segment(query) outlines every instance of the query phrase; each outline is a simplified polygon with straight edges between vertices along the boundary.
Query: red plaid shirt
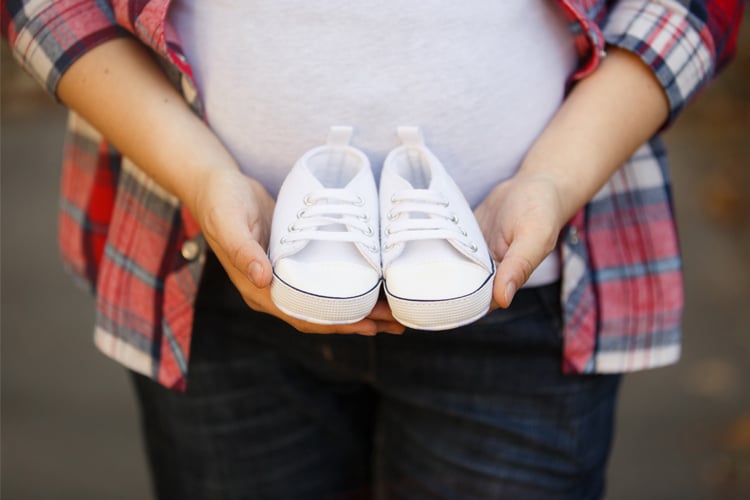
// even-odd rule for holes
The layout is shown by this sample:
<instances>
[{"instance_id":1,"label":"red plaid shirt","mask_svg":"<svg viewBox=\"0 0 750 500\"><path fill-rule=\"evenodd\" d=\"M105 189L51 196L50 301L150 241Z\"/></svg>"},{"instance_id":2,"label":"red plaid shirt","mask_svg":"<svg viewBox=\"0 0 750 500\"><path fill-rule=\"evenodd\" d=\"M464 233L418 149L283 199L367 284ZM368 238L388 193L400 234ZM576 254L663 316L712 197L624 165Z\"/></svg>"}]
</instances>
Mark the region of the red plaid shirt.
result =
<instances>
[{"instance_id":1,"label":"red plaid shirt","mask_svg":"<svg viewBox=\"0 0 750 500\"><path fill-rule=\"evenodd\" d=\"M60 245L65 265L95 291L97 299L96 343L105 354L171 388L182 389L187 384L193 309L206 246L197 226L175 198L161 189L134 164L114 150L100 134L76 115L71 113L64 163L60 220ZM681 267L665 155L658 137L642 146L585 208L574 217L561 236L564 325L563 371L575 373L625 372L668 364L678 360L683 299ZM567 14L581 60L574 78L581 78L595 69L607 43L633 51L651 67L669 97L671 120L732 55L742 8L741 0L620 0L555 0ZM53 94L61 75L79 57L102 42L120 36L136 36L162 59L164 69L197 113L201 113L198 95L174 30L166 23L169 0L3 0L2 29L18 60Z\"/></svg>"}]
</instances>

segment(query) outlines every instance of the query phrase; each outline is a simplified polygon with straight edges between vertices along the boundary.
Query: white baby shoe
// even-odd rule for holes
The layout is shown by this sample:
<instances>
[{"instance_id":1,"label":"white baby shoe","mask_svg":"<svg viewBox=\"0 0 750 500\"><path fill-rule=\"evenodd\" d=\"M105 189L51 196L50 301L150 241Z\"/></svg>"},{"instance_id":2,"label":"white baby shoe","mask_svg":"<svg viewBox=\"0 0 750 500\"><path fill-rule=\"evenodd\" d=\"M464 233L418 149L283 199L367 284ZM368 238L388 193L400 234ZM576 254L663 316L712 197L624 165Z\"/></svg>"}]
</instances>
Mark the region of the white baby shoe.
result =
<instances>
[{"instance_id":1,"label":"white baby shoe","mask_svg":"<svg viewBox=\"0 0 750 500\"><path fill-rule=\"evenodd\" d=\"M269 255L273 268L271 298L280 310L296 318L319 324L339 324L356 322L370 314L378 298L381 278L381 266L378 227L378 194L369 161L361 151L349 145L352 133L351 127L331 127L327 144L308 151L296 163L280 189L273 218L269 248Z\"/></svg>"},{"instance_id":2,"label":"white baby shoe","mask_svg":"<svg viewBox=\"0 0 750 500\"><path fill-rule=\"evenodd\" d=\"M495 267L478 224L468 203L441 163L425 145L421 132L418 127L399 127L398 133L403 145L390 152L385 161L380 182L380 205L383 276L386 296L394 316L399 322L409 327L427 330L441 330L453 328L473 322L487 313L491 301Z\"/></svg>"}]
</instances>

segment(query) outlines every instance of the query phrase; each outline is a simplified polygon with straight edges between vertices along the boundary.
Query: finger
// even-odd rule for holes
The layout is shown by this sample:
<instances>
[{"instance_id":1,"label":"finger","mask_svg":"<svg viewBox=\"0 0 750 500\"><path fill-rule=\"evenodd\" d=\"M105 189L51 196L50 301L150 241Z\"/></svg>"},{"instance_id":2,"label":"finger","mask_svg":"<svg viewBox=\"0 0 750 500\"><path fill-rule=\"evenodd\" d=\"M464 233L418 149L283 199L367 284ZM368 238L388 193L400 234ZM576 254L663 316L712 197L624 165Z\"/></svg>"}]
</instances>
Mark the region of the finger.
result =
<instances>
[{"instance_id":1,"label":"finger","mask_svg":"<svg viewBox=\"0 0 750 500\"><path fill-rule=\"evenodd\" d=\"M500 306L493 296L491 302L490 307L488 312L491 312L499 308L500 308Z\"/></svg>"},{"instance_id":2,"label":"finger","mask_svg":"<svg viewBox=\"0 0 750 500\"><path fill-rule=\"evenodd\" d=\"M255 240L249 228L241 222L226 219L213 225L213 231L207 232L206 237L217 255L224 262L228 261L231 266L248 279L257 287L264 288L270 285L272 274L271 264L264 249L259 242Z\"/></svg>"},{"instance_id":3,"label":"finger","mask_svg":"<svg viewBox=\"0 0 750 500\"><path fill-rule=\"evenodd\" d=\"M513 240L498 266L493 291L493 299L500 307L508 308L518 289L525 283L536 268L549 253L549 243L527 232L520 234Z\"/></svg>"},{"instance_id":4,"label":"finger","mask_svg":"<svg viewBox=\"0 0 750 500\"><path fill-rule=\"evenodd\" d=\"M376 304L370 314L368 315L368 319L374 320L376 323L378 332L394 334L401 334L405 331L405 327L396 320L393 315L387 300L381 298Z\"/></svg>"},{"instance_id":5,"label":"finger","mask_svg":"<svg viewBox=\"0 0 750 500\"><path fill-rule=\"evenodd\" d=\"M379 300L376 304L371 312L368 316L368 318L377 321L392 322L396 322L389 305L386 300Z\"/></svg>"},{"instance_id":6,"label":"finger","mask_svg":"<svg viewBox=\"0 0 750 500\"><path fill-rule=\"evenodd\" d=\"M319 324L295 318L282 313L276 314L276 316L288 323L300 332L308 334L356 334L368 336L375 336L378 332L378 327L375 321L368 319L364 319L354 323L342 324Z\"/></svg>"},{"instance_id":7,"label":"finger","mask_svg":"<svg viewBox=\"0 0 750 500\"><path fill-rule=\"evenodd\" d=\"M272 279L272 267L267 255L262 246L256 240L250 240L245 246L240 248L235 262L238 269L242 271L244 269L247 275L255 285L260 288L264 288L269 287Z\"/></svg>"},{"instance_id":8,"label":"finger","mask_svg":"<svg viewBox=\"0 0 750 500\"><path fill-rule=\"evenodd\" d=\"M376 324L378 332L383 333L398 335L400 335L404 333L407 328L403 325L394 321L377 321Z\"/></svg>"},{"instance_id":9,"label":"finger","mask_svg":"<svg viewBox=\"0 0 750 500\"><path fill-rule=\"evenodd\" d=\"M370 319L365 319L355 323L342 325L323 325L301 321L289 321L295 328L304 333L315 334L333 334L356 335L373 336L378 333L401 334L405 331L405 327L396 321L374 321Z\"/></svg>"}]
</instances>

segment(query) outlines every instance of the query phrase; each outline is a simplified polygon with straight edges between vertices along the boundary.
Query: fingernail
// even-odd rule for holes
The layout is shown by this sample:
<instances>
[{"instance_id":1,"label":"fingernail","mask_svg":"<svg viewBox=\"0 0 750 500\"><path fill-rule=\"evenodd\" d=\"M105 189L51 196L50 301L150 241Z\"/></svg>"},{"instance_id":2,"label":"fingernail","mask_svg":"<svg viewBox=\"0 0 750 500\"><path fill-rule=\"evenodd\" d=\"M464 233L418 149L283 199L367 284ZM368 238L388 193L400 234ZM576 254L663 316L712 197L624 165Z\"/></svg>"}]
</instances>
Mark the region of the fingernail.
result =
<instances>
[{"instance_id":1,"label":"fingernail","mask_svg":"<svg viewBox=\"0 0 750 500\"><path fill-rule=\"evenodd\" d=\"M257 261L253 261L250 265L249 272L250 277L253 282L257 285L261 281L263 277L263 270L261 265Z\"/></svg>"},{"instance_id":2,"label":"fingernail","mask_svg":"<svg viewBox=\"0 0 750 500\"><path fill-rule=\"evenodd\" d=\"M507 284L505 292L505 297L507 302L509 306L513 299L516 292L517 288L515 283L511 281Z\"/></svg>"}]
</instances>

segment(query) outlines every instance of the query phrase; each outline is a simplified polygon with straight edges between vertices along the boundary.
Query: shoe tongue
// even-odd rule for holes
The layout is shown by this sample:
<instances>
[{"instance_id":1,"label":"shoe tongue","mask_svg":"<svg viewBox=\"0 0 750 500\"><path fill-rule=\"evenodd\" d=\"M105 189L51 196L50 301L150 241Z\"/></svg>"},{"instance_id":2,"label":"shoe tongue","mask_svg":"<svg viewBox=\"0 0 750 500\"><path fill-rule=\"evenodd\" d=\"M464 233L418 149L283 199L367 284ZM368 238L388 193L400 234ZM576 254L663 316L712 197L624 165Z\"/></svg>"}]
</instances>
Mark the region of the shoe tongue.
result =
<instances>
[{"instance_id":1,"label":"shoe tongue","mask_svg":"<svg viewBox=\"0 0 750 500\"><path fill-rule=\"evenodd\" d=\"M351 177L345 186L343 186L343 189L348 189L356 185L365 173L365 169L359 169Z\"/></svg>"},{"instance_id":2,"label":"shoe tongue","mask_svg":"<svg viewBox=\"0 0 750 500\"><path fill-rule=\"evenodd\" d=\"M394 192L404 191L419 190L424 190L424 187L419 188L415 187L414 184L404 177L399 175L394 177L393 182Z\"/></svg>"},{"instance_id":3,"label":"shoe tongue","mask_svg":"<svg viewBox=\"0 0 750 500\"><path fill-rule=\"evenodd\" d=\"M305 187L307 191L312 191L322 189L326 187L319 179L312 170L309 165L305 165L306 178L304 182L305 182Z\"/></svg>"}]
</instances>

